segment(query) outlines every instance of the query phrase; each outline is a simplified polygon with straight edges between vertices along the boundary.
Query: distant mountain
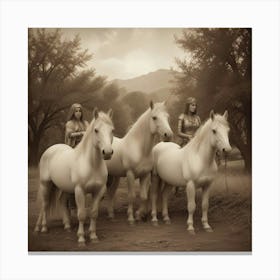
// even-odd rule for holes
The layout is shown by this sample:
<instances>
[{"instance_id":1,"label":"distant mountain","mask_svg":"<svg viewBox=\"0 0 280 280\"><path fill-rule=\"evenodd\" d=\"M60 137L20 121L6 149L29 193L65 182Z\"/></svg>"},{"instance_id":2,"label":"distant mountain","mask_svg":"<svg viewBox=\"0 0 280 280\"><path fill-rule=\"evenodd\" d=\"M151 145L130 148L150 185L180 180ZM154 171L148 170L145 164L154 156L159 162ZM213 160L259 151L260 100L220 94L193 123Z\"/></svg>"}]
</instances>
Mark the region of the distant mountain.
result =
<instances>
[{"instance_id":1,"label":"distant mountain","mask_svg":"<svg viewBox=\"0 0 280 280\"><path fill-rule=\"evenodd\" d=\"M161 88L155 91L150 93L149 95L149 99L153 100L155 102L161 102L167 99L171 92L169 87L168 89L167 87L165 88Z\"/></svg>"},{"instance_id":2,"label":"distant mountain","mask_svg":"<svg viewBox=\"0 0 280 280\"><path fill-rule=\"evenodd\" d=\"M136 91L140 91L149 94L157 92L158 92L159 95L161 91L165 93L163 94L166 96L172 86L171 80L174 80L174 74L177 72L175 71L164 69L158 69L160 70L143 75L130 79L124 80L120 79L116 79L111 82L118 84L117 85L121 88L125 88L127 93L129 92Z\"/></svg>"}]
</instances>

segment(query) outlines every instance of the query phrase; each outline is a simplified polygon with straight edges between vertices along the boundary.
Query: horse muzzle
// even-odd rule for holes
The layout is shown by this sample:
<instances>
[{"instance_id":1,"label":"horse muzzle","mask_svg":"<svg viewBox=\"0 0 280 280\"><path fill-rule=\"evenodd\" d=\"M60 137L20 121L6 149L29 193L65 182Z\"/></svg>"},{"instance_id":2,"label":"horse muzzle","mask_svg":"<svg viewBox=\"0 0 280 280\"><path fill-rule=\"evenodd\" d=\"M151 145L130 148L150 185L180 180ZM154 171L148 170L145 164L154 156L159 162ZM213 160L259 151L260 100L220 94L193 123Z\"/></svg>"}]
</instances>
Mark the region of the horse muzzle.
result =
<instances>
[{"instance_id":1,"label":"horse muzzle","mask_svg":"<svg viewBox=\"0 0 280 280\"><path fill-rule=\"evenodd\" d=\"M225 154L226 154L230 153L232 149L231 146L226 147L222 148L222 152Z\"/></svg>"},{"instance_id":2,"label":"horse muzzle","mask_svg":"<svg viewBox=\"0 0 280 280\"><path fill-rule=\"evenodd\" d=\"M173 136L173 132L167 132L163 133L162 137L164 142L168 142L172 140Z\"/></svg>"},{"instance_id":3,"label":"horse muzzle","mask_svg":"<svg viewBox=\"0 0 280 280\"><path fill-rule=\"evenodd\" d=\"M102 155L104 160L110 160L113 154L113 149L107 150L103 149L102 151Z\"/></svg>"}]
</instances>

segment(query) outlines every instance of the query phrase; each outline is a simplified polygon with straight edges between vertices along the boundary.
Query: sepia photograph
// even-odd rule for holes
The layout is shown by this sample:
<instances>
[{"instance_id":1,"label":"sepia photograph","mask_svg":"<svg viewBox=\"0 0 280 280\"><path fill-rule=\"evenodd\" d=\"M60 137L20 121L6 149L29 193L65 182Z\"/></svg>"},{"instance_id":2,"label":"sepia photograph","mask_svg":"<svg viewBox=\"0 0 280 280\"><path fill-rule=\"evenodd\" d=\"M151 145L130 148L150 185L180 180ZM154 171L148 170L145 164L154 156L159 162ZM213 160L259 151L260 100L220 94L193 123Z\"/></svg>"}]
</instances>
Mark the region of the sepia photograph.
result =
<instances>
[{"instance_id":1,"label":"sepia photograph","mask_svg":"<svg viewBox=\"0 0 280 280\"><path fill-rule=\"evenodd\" d=\"M252 28L237 27L219 28L28 28L28 146L28 253L55 252L152 253L156 254L165 253L252 253L252 135Z\"/></svg>"},{"instance_id":2,"label":"sepia photograph","mask_svg":"<svg viewBox=\"0 0 280 280\"><path fill-rule=\"evenodd\" d=\"M280 51L280 1L246 0L241 1L197 0L92 0L20 1L0 0L0 132L0 279L55 279L184 280L211 280L264 279L279 280L280 242L280 156Z\"/></svg>"}]
</instances>

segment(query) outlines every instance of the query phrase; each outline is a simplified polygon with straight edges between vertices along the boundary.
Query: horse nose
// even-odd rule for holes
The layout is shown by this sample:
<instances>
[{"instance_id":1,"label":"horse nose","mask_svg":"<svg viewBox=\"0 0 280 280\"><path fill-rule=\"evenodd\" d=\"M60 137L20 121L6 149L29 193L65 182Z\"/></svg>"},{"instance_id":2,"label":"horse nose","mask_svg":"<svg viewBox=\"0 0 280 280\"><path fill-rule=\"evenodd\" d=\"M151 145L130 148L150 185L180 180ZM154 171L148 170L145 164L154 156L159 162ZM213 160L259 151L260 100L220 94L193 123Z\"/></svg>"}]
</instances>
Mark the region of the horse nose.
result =
<instances>
[{"instance_id":1,"label":"horse nose","mask_svg":"<svg viewBox=\"0 0 280 280\"><path fill-rule=\"evenodd\" d=\"M226 148L221 149L223 150L221 151L225 154L229 153L232 149L230 146Z\"/></svg>"},{"instance_id":2,"label":"horse nose","mask_svg":"<svg viewBox=\"0 0 280 280\"><path fill-rule=\"evenodd\" d=\"M170 136L169 138L168 133L164 133L163 137L164 135L163 139L164 137L163 141L169 141L170 140Z\"/></svg>"},{"instance_id":3,"label":"horse nose","mask_svg":"<svg viewBox=\"0 0 280 280\"><path fill-rule=\"evenodd\" d=\"M113 153L113 149L107 150L107 151L104 149L103 148L102 152L104 159L110 159L112 157Z\"/></svg>"},{"instance_id":4,"label":"horse nose","mask_svg":"<svg viewBox=\"0 0 280 280\"><path fill-rule=\"evenodd\" d=\"M173 134L172 130L171 132L165 132L163 136L164 136L164 141L170 141L172 138Z\"/></svg>"}]
</instances>

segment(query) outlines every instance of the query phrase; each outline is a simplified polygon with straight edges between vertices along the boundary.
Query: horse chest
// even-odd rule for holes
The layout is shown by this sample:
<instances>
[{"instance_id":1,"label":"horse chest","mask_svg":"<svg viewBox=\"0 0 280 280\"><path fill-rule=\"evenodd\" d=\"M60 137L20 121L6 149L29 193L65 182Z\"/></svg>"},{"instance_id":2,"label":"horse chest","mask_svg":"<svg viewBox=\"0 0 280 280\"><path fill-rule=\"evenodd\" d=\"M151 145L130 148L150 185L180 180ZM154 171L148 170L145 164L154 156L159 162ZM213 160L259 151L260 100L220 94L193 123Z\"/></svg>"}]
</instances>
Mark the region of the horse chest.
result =
<instances>
[{"instance_id":1,"label":"horse chest","mask_svg":"<svg viewBox=\"0 0 280 280\"><path fill-rule=\"evenodd\" d=\"M74 178L74 181L76 181L80 182L83 187L84 187L85 191L90 192L97 188L99 188L103 186L106 182L107 178L107 168L102 165L96 168L91 168L87 167L81 168Z\"/></svg>"},{"instance_id":2,"label":"horse chest","mask_svg":"<svg viewBox=\"0 0 280 280\"><path fill-rule=\"evenodd\" d=\"M147 155L143 155L143 153L141 150L135 149L133 152L123 158L123 165L125 170L132 170L135 176L139 177L151 171L152 169L153 164L152 157L151 153Z\"/></svg>"},{"instance_id":3,"label":"horse chest","mask_svg":"<svg viewBox=\"0 0 280 280\"><path fill-rule=\"evenodd\" d=\"M209 169L205 169L200 171L196 177L196 179L194 180L197 187L201 187L206 186L211 184L214 178L214 172L210 167Z\"/></svg>"},{"instance_id":4,"label":"horse chest","mask_svg":"<svg viewBox=\"0 0 280 280\"><path fill-rule=\"evenodd\" d=\"M134 170L133 170L136 176L141 176L151 171L153 166L152 157L150 156L148 157L143 158L138 162L139 163L135 165Z\"/></svg>"}]
</instances>

